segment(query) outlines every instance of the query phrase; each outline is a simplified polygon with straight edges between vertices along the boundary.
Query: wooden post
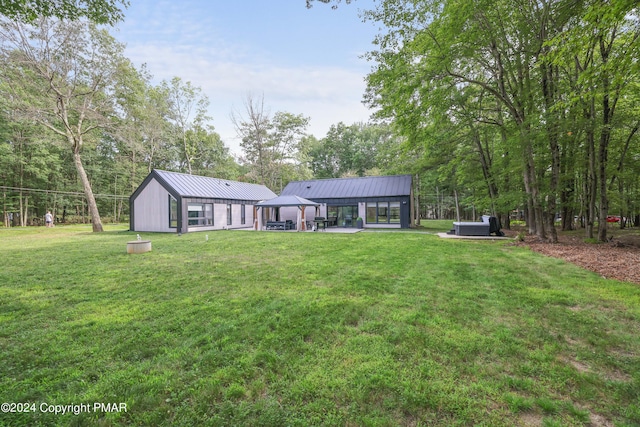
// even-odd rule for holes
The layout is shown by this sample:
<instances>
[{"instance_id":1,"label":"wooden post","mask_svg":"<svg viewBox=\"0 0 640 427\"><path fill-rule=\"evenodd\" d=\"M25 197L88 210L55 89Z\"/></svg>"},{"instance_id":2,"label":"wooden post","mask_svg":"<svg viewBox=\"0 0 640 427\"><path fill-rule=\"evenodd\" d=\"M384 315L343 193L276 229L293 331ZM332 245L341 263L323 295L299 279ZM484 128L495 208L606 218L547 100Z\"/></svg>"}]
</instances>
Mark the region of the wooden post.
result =
<instances>
[{"instance_id":1,"label":"wooden post","mask_svg":"<svg viewBox=\"0 0 640 427\"><path fill-rule=\"evenodd\" d=\"M256 205L253 205L253 210L254 226L254 230L259 230L259 222L257 213L258 209Z\"/></svg>"},{"instance_id":2,"label":"wooden post","mask_svg":"<svg viewBox=\"0 0 640 427\"><path fill-rule=\"evenodd\" d=\"M305 211L305 206L302 206L301 209L302 209L301 216L301 229L302 231L306 231Z\"/></svg>"}]
</instances>

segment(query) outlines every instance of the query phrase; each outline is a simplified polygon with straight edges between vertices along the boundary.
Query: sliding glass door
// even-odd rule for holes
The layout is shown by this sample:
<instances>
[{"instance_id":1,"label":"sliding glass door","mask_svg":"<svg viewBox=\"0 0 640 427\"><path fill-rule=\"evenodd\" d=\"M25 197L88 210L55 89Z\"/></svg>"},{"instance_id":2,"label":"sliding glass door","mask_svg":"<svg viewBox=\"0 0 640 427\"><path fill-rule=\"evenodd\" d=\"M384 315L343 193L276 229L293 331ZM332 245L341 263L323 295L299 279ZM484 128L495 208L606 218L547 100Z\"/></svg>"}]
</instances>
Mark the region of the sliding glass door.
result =
<instances>
[{"instance_id":1,"label":"sliding glass door","mask_svg":"<svg viewBox=\"0 0 640 427\"><path fill-rule=\"evenodd\" d=\"M357 227L356 220L358 216L358 205L353 205L349 206L327 206L327 219L329 222L329 226L348 227Z\"/></svg>"}]
</instances>

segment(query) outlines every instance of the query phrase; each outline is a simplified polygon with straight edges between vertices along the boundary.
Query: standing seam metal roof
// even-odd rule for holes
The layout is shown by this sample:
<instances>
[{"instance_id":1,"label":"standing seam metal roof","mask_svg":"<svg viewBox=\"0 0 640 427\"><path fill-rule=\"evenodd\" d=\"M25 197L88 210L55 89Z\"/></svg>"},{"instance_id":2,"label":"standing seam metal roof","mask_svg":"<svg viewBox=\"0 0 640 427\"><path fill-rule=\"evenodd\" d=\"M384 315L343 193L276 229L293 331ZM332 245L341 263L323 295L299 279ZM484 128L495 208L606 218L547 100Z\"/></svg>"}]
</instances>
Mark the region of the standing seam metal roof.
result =
<instances>
[{"instance_id":1,"label":"standing seam metal roof","mask_svg":"<svg viewBox=\"0 0 640 427\"><path fill-rule=\"evenodd\" d=\"M258 201L271 199L276 197L276 194L263 185L253 184L208 177L166 171L154 169L155 173L176 191L181 197L190 197L243 200Z\"/></svg>"},{"instance_id":2,"label":"standing seam metal roof","mask_svg":"<svg viewBox=\"0 0 640 427\"><path fill-rule=\"evenodd\" d=\"M275 198L268 200L263 201L256 204L259 207L274 207L297 206L318 206L319 204L315 202L309 200L295 195L282 195Z\"/></svg>"},{"instance_id":3,"label":"standing seam metal roof","mask_svg":"<svg viewBox=\"0 0 640 427\"><path fill-rule=\"evenodd\" d=\"M376 197L407 196L411 194L411 187L412 175L395 175L393 176L380 176L349 178L340 178L290 182L282 191L282 195L295 195L309 199L353 198Z\"/></svg>"}]
</instances>

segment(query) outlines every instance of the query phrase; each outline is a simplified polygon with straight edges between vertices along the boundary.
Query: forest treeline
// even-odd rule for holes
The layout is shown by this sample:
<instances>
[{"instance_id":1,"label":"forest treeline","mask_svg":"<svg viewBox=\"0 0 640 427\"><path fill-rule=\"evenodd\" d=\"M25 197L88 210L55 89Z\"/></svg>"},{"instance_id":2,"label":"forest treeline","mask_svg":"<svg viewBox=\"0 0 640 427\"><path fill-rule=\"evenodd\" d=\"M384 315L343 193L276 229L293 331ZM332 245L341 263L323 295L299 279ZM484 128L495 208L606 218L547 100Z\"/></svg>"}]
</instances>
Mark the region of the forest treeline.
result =
<instances>
[{"instance_id":1,"label":"forest treeline","mask_svg":"<svg viewBox=\"0 0 640 427\"><path fill-rule=\"evenodd\" d=\"M634 1L565 0L533 2L523 0L435 1L381 0L363 19L378 22L382 29L367 57L373 63L364 100L376 111L375 123L335 124L321 140L307 133L310 117L282 110L270 115L264 99L248 96L243 110L232 115L243 153L234 157L210 123L208 98L197 85L177 77L154 85L151 70L135 67L124 55L124 47L103 27L89 21L33 17L27 23L6 17L0 19L0 181L5 225L42 217L47 209L54 209L56 218L93 218L94 230L100 231L102 214L110 221L126 218L128 197L152 168L266 184L278 193L290 180L402 173L414 175L417 215L424 217L470 217L487 212L501 217L506 226L514 211L523 216L531 233L555 242L558 219L564 229L583 226L587 236L606 240L606 216L621 216L623 226L640 223L640 147L638 143L640 83L639 11Z\"/></svg>"},{"instance_id":2,"label":"forest treeline","mask_svg":"<svg viewBox=\"0 0 640 427\"><path fill-rule=\"evenodd\" d=\"M42 222L46 210L52 210L57 220L101 223L103 215L110 221L123 221L128 213L128 198L152 168L265 184L277 192L294 179L361 175L380 172L376 167L376 151L389 135L385 127L370 124L334 125L327 136L319 140L306 133L310 118L297 114L279 111L270 115L263 99L247 97L244 110L232 115L241 142L242 154L234 157L213 127L208 113L209 99L200 88L178 77L154 85L150 69L136 69L123 53L125 47L106 31L85 20L68 21L39 17L35 22L25 24L4 18L0 25L1 56L0 81L0 177L4 225L24 225Z\"/></svg>"},{"instance_id":3,"label":"forest treeline","mask_svg":"<svg viewBox=\"0 0 640 427\"><path fill-rule=\"evenodd\" d=\"M451 0L382 0L375 10L366 12L366 19L380 23L385 30L375 41L377 48L367 56L376 66L368 78L368 102L379 109L379 116L392 120L395 130L406 139L406 152L418 160L425 170L440 170L438 179L473 196L477 204L482 197L494 212L503 214L517 206L523 206L529 232L542 238L557 241L555 223L559 214L565 229L575 226L574 219L578 217L588 236L605 241L608 215L617 215L639 221L640 150L638 145L640 78L640 21L638 2L631 0L479 0L471 2Z\"/></svg>"}]
</instances>

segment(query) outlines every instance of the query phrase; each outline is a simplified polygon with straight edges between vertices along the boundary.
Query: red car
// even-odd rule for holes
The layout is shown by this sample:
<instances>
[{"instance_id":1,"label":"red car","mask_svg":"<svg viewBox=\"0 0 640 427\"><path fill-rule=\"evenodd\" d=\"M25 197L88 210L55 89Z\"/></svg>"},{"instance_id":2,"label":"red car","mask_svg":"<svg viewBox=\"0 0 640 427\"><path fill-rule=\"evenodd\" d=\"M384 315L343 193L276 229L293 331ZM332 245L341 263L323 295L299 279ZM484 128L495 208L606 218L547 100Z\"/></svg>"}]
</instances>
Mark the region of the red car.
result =
<instances>
[{"instance_id":1,"label":"red car","mask_svg":"<svg viewBox=\"0 0 640 427\"><path fill-rule=\"evenodd\" d=\"M610 223L616 223L620 221L620 217L618 216L607 216L607 222Z\"/></svg>"}]
</instances>

